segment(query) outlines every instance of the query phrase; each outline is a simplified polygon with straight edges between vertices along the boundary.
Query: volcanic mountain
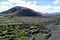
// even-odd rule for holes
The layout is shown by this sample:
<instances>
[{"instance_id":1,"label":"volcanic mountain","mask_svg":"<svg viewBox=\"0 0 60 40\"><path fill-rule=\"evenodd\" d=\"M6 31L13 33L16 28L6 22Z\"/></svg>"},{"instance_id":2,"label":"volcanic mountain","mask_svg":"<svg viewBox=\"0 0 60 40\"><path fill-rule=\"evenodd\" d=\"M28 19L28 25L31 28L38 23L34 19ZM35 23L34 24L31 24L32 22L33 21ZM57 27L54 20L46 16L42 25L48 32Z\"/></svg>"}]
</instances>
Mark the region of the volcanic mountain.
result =
<instances>
[{"instance_id":1,"label":"volcanic mountain","mask_svg":"<svg viewBox=\"0 0 60 40\"><path fill-rule=\"evenodd\" d=\"M6 11L0 13L1 14L10 14L16 16L42 16L41 13L28 8L19 6L15 6L17 7L14 7Z\"/></svg>"}]
</instances>

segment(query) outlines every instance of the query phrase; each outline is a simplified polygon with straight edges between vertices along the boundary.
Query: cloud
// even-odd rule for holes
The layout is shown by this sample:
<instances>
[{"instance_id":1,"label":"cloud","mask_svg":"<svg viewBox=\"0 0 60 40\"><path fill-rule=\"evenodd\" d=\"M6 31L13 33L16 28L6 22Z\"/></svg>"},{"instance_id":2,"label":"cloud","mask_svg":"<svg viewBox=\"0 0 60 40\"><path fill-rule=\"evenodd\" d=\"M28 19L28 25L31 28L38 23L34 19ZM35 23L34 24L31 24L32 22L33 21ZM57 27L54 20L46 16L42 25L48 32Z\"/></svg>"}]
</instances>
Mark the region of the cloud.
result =
<instances>
[{"instance_id":1,"label":"cloud","mask_svg":"<svg viewBox=\"0 0 60 40\"><path fill-rule=\"evenodd\" d=\"M60 0L57 0L53 1L53 4L56 5L60 5Z\"/></svg>"},{"instance_id":2,"label":"cloud","mask_svg":"<svg viewBox=\"0 0 60 40\"><path fill-rule=\"evenodd\" d=\"M48 5L40 6L42 5L38 5L37 6L38 2L34 0L33 2L29 1L21 0L6 0L8 1L4 1L0 2L0 12L7 10L15 6L23 6L34 10L40 12L45 13L49 13L60 12L60 6L55 6L57 5L59 0L57 0L53 1L53 5Z\"/></svg>"}]
</instances>

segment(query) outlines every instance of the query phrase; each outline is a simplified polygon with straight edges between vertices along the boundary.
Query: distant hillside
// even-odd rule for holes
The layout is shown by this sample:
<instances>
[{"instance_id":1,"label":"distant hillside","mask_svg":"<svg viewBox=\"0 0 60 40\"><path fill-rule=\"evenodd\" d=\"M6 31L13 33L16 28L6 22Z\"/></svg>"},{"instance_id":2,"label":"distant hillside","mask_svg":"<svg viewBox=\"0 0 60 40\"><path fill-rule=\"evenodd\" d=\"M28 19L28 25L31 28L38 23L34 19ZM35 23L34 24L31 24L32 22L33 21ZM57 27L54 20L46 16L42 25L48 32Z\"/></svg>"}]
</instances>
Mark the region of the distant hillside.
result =
<instances>
[{"instance_id":1,"label":"distant hillside","mask_svg":"<svg viewBox=\"0 0 60 40\"><path fill-rule=\"evenodd\" d=\"M60 13L53 13L57 16L60 16Z\"/></svg>"},{"instance_id":2,"label":"distant hillside","mask_svg":"<svg viewBox=\"0 0 60 40\"><path fill-rule=\"evenodd\" d=\"M11 14L15 16L41 16L43 15L39 12L37 12L31 9L25 7L17 6L15 7L14 7L6 11L0 13L1 14Z\"/></svg>"},{"instance_id":3,"label":"distant hillside","mask_svg":"<svg viewBox=\"0 0 60 40\"><path fill-rule=\"evenodd\" d=\"M60 16L60 12L56 12L56 13L49 14L55 16Z\"/></svg>"}]
</instances>

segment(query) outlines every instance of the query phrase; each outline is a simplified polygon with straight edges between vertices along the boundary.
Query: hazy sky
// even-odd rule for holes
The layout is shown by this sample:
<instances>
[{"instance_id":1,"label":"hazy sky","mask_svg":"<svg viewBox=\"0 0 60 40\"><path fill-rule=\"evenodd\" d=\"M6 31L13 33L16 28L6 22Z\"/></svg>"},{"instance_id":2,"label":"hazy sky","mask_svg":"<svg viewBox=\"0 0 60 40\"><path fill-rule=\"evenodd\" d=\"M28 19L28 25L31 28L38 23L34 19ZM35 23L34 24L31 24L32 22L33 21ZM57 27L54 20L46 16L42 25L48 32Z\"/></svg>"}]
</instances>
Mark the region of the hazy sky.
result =
<instances>
[{"instance_id":1,"label":"hazy sky","mask_svg":"<svg viewBox=\"0 0 60 40\"><path fill-rule=\"evenodd\" d=\"M60 0L0 0L0 12L7 10L15 6L22 6L33 9L33 10L38 11L44 13L51 13L60 12Z\"/></svg>"}]
</instances>

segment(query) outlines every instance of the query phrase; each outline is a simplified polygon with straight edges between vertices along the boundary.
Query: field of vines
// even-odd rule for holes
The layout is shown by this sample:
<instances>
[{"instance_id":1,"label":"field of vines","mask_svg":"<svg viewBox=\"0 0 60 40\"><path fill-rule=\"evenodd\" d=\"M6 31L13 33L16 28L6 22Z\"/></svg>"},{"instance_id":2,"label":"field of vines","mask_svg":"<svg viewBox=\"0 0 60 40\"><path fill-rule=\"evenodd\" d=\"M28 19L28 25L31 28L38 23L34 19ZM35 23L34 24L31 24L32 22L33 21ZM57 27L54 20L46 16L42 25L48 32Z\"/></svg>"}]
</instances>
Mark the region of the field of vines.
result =
<instances>
[{"instance_id":1,"label":"field of vines","mask_svg":"<svg viewBox=\"0 0 60 40\"><path fill-rule=\"evenodd\" d=\"M0 26L0 40L25 40L25 38L30 37L34 34L36 33L40 34L39 35L44 33L45 32L49 32L51 30L45 29L43 30L45 31L41 31L42 29L40 31L40 26L36 25L31 25L33 24L29 25L24 24L26 25L19 24L15 25L10 25L4 24ZM35 38L30 38L33 39ZM37 26L38 26L38 27L37 28ZM26 38L26 40L27 40L27 39Z\"/></svg>"},{"instance_id":2,"label":"field of vines","mask_svg":"<svg viewBox=\"0 0 60 40\"><path fill-rule=\"evenodd\" d=\"M12 18L2 17L0 20L0 40L29 40L27 39L32 40L40 40L41 38L40 37L42 34L42 38L47 39L51 36L51 33L50 32L52 31L46 28L44 28L46 24L47 26L48 22L49 21L51 20L42 18L28 17L18 17ZM33 22L31 24L28 22ZM23 22L21 25L20 22ZM9 23L10 23L10 24L9 25ZM39 24L38 25L38 23L39 23ZM44 35L45 35L45 36L44 37Z\"/></svg>"}]
</instances>

